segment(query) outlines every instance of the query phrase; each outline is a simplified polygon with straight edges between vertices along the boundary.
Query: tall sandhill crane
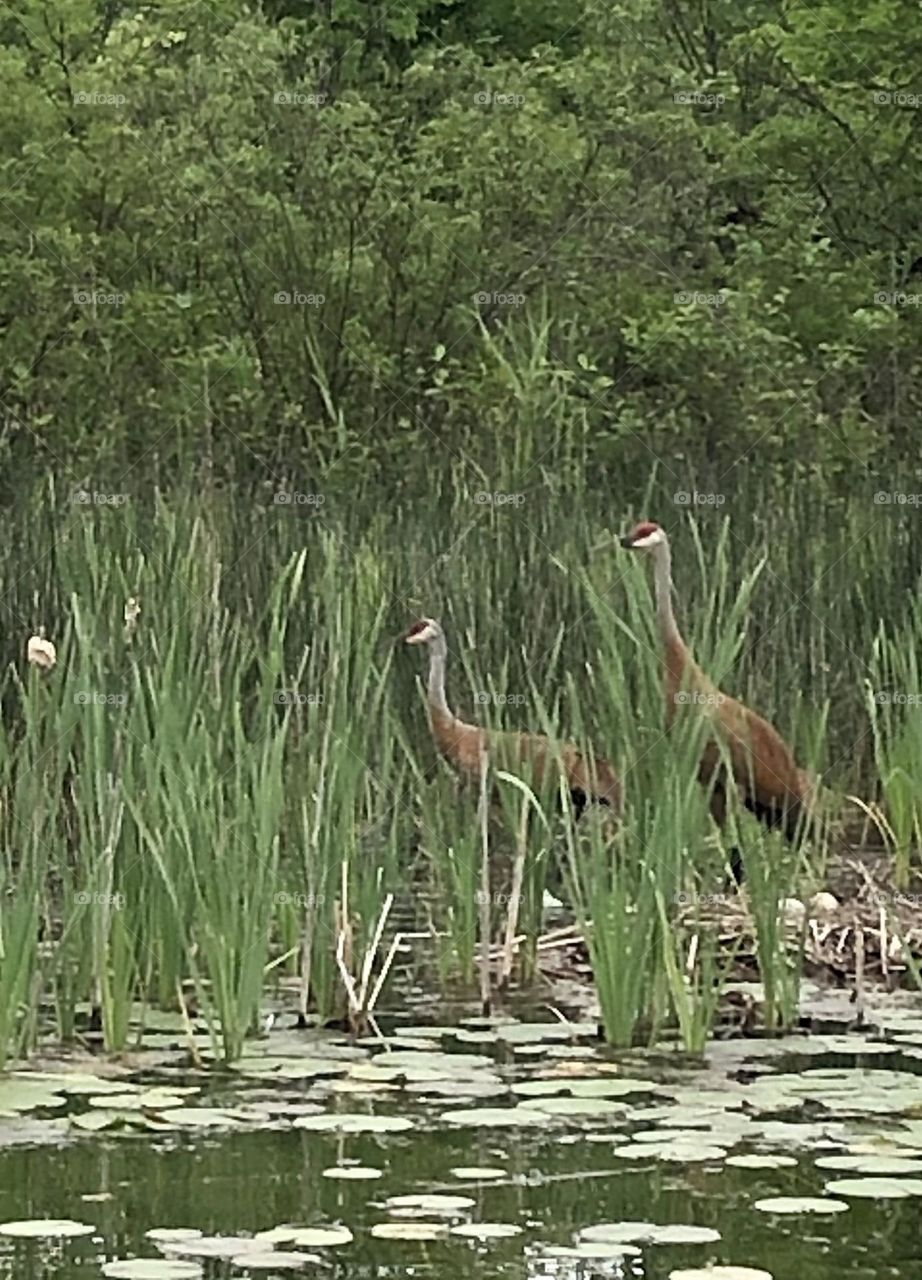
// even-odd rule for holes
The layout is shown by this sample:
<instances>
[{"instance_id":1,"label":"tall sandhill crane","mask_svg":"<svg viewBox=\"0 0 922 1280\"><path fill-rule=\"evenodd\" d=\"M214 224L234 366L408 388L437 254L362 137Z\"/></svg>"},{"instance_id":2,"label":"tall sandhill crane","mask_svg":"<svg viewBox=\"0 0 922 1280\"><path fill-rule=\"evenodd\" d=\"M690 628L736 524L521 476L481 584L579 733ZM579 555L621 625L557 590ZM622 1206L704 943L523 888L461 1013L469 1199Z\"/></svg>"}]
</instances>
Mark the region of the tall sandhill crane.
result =
<instances>
[{"instance_id":1,"label":"tall sandhill crane","mask_svg":"<svg viewBox=\"0 0 922 1280\"><path fill-rule=\"evenodd\" d=\"M572 804L579 818L588 803L596 802L621 811L621 787L612 767L604 758L585 755L572 743L558 743L556 754L549 740L543 735L509 732L495 732L464 722L454 715L447 704L445 689L447 646L443 629L437 620L424 618L412 626L403 638L407 644L429 646L428 702L431 728L438 751L464 775L478 779L485 755L501 768L512 769L524 763L529 766L533 780L539 785L556 780L562 773L569 787Z\"/></svg>"},{"instance_id":2,"label":"tall sandhill crane","mask_svg":"<svg viewBox=\"0 0 922 1280\"><path fill-rule=\"evenodd\" d=\"M807 774L798 768L790 748L771 724L737 700L722 693L696 664L678 629L673 609L670 547L666 533L656 522L642 522L620 541L624 548L653 557L657 622L665 653L666 723L671 726L678 706L693 700L713 721L715 733L706 743L699 770L700 782L712 789L711 810L716 821L723 826L726 814L728 784L735 787L745 807L769 827L780 827L790 841L802 835L811 812L812 785ZM737 883L742 879L742 864L738 849L732 851L732 867ZM726 758L732 775L732 783L727 779Z\"/></svg>"}]
</instances>

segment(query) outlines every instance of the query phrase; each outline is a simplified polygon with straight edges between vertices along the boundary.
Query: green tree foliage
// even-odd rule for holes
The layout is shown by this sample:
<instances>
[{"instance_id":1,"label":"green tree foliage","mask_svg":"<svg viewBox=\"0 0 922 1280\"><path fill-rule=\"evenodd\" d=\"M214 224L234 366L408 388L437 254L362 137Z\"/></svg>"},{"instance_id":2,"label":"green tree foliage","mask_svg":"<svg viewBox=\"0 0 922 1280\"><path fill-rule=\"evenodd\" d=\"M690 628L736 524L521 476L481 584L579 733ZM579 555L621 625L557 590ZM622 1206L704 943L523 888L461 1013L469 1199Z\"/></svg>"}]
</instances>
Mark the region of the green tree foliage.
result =
<instances>
[{"instance_id":1,"label":"green tree foliage","mask_svg":"<svg viewBox=\"0 0 922 1280\"><path fill-rule=\"evenodd\" d=\"M655 454L729 465L742 455L779 468L788 459L850 473L907 447L919 406L919 308L922 266L917 199L922 101L912 87L922 34L907 0L843 1L808 7L784 0L635 0L604 6L475 0L273 1L260 11L233 0L189 9L179 0L138 7L114 0L25 0L2 16L0 282L2 446L7 462L99 471L137 465L163 479L203 457L218 470L339 466L344 482L358 470L407 471L407 459L471 459L488 473L518 453L553 461L561 442L542 438L541 405L562 394L589 457L602 464Z\"/></svg>"}]
</instances>

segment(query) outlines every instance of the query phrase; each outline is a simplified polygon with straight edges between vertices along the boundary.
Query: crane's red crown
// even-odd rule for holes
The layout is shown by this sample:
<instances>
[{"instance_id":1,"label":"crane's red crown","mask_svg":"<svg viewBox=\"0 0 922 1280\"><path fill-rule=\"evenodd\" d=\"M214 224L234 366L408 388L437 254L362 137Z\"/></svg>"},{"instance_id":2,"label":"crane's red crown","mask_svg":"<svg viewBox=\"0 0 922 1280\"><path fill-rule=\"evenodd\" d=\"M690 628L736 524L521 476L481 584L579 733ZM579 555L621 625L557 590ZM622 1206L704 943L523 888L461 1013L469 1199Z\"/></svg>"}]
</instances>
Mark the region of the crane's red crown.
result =
<instances>
[{"instance_id":1,"label":"crane's red crown","mask_svg":"<svg viewBox=\"0 0 922 1280\"><path fill-rule=\"evenodd\" d=\"M631 542L645 538L660 530L661 526L655 522L649 521L645 521L637 524L629 536Z\"/></svg>"},{"instance_id":2,"label":"crane's red crown","mask_svg":"<svg viewBox=\"0 0 922 1280\"><path fill-rule=\"evenodd\" d=\"M405 634L405 639L409 639L422 633L430 625L427 619L421 619L410 627Z\"/></svg>"}]
</instances>

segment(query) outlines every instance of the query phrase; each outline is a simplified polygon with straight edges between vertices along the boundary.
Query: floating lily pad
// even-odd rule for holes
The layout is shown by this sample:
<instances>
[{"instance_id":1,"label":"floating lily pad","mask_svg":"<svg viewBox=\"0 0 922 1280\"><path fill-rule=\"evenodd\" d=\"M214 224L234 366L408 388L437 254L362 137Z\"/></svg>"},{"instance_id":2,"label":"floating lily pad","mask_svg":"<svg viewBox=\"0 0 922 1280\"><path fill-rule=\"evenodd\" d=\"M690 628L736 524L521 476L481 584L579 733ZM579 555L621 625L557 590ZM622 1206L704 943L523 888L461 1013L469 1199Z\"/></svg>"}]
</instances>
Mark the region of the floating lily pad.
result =
<instances>
[{"instance_id":1,"label":"floating lily pad","mask_svg":"<svg viewBox=\"0 0 922 1280\"><path fill-rule=\"evenodd\" d=\"M448 1123L465 1127L506 1128L529 1127L545 1127L548 1123L547 1115L530 1107L520 1106L505 1108L494 1108L464 1109L442 1113L441 1119Z\"/></svg>"},{"instance_id":2,"label":"floating lily pad","mask_svg":"<svg viewBox=\"0 0 922 1280\"><path fill-rule=\"evenodd\" d=\"M760 1212L785 1215L839 1213L847 1210L849 1205L839 1200L815 1197L776 1197L757 1200L753 1207ZM827 1189L833 1184L827 1184Z\"/></svg>"},{"instance_id":3,"label":"floating lily pad","mask_svg":"<svg viewBox=\"0 0 922 1280\"><path fill-rule=\"evenodd\" d=\"M66 1098L45 1083L19 1078L0 1080L0 1112L21 1113L39 1109L55 1109L66 1105Z\"/></svg>"},{"instance_id":4,"label":"floating lily pad","mask_svg":"<svg viewBox=\"0 0 922 1280\"><path fill-rule=\"evenodd\" d=\"M438 1194L409 1194L388 1198L385 1203L385 1208L389 1211L408 1209L425 1211L440 1214L454 1214L475 1206L475 1200L470 1197Z\"/></svg>"},{"instance_id":5,"label":"floating lily pad","mask_svg":"<svg viewBox=\"0 0 922 1280\"><path fill-rule=\"evenodd\" d=\"M773 1280L772 1274L764 1270L728 1265L696 1269L673 1270L669 1275L669 1280Z\"/></svg>"},{"instance_id":6,"label":"floating lily pad","mask_svg":"<svg viewBox=\"0 0 922 1280\"><path fill-rule=\"evenodd\" d=\"M293 1123L294 1127L319 1132L364 1133L380 1133L405 1131L413 1128L413 1122L406 1117L355 1113L331 1113L314 1116L297 1117Z\"/></svg>"},{"instance_id":7,"label":"floating lily pad","mask_svg":"<svg viewBox=\"0 0 922 1280\"><path fill-rule=\"evenodd\" d=\"M458 1236L483 1240L509 1238L521 1233L522 1228L514 1224L506 1223L492 1223L480 1222L463 1224L450 1228L450 1234Z\"/></svg>"},{"instance_id":8,"label":"floating lily pad","mask_svg":"<svg viewBox=\"0 0 922 1280\"><path fill-rule=\"evenodd\" d=\"M507 1176L506 1171L500 1168L471 1166L473 1167L454 1167L449 1172L458 1179L474 1181L499 1179Z\"/></svg>"},{"instance_id":9,"label":"floating lily pad","mask_svg":"<svg viewBox=\"0 0 922 1280\"><path fill-rule=\"evenodd\" d=\"M854 1172L865 1175L874 1176L881 1175L885 1176L922 1173L922 1161L895 1156L859 1155L829 1155L815 1160L817 1168Z\"/></svg>"},{"instance_id":10,"label":"floating lily pad","mask_svg":"<svg viewBox=\"0 0 922 1280\"><path fill-rule=\"evenodd\" d=\"M538 1111L548 1116L564 1118L607 1119L612 1116L625 1113L627 1108L623 1105L604 1098L564 1097L545 1097L529 1099L527 1103L519 1103L520 1107Z\"/></svg>"},{"instance_id":11,"label":"floating lily pad","mask_svg":"<svg viewBox=\"0 0 922 1280\"><path fill-rule=\"evenodd\" d=\"M255 1238L264 1248L268 1245L288 1244L310 1248L319 1247L332 1247L350 1243L354 1239L352 1231L343 1226L301 1227L282 1225L273 1229L257 1233Z\"/></svg>"},{"instance_id":12,"label":"floating lily pad","mask_svg":"<svg viewBox=\"0 0 922 1280\"><path fill-rule=\"evenodd\" d=\"M376 1224L371 1227L371 1235L377 1238L383 1239L409 1241L429 1241L439 1239L447 1234L447 1224L428 1222L392 1222Z\"/></svg>"},{"instance_id":13,"label":"floating lily pad","mask_svg":"<svg viewBox=\"0 0 922 1280\"><path fill-rule=\"evenodd\" d=\"M856 1179L843 1179L827 1183L825 1189L829 1194L863 1198L888 1199L922 1196L922 1180L910 1178L869 1177Z\"/></svg>"},{"instance_id":14,"label":"floating lily pad","mask_svg":"<svg viewBox=\"0 0 922 1280\"><path fill-rule=\"evenodd\" d=\"M796 1166L798 1162L794 1157L779 1155L742 1154L729 1156L725 1162L727 1166L754 1169L777 1169Z\"/></svg>"},{"instance_id":15,"label":"floating lily pad","mask_svg":"<svg viewBox=\"0 0 922 1280\"><path fill-rule=\"evenodd\" d=\"M651 1234L657 1230L656 1224L646 1222L626 1221L619 1223L605 1223L585 1228L579 1234L578 1243L609 1244L614 1245L648 1241Z\"/></svg>"},{"instance_id":16,"label":"floating lily pad","mask_svg":"<svg viewBox=\"0 0 922 1280\"><path fill-rule=\"evenodd\" d=\"M225 1259L235 1258L247 1252L266 1253L265 1243L252 1237L220 1236L204 1237L157 1242L161 1251L170 1255Z\"/></svg>"},{"instance_id":17,"label":"floating lily pad","mask_svg":"<svg viewBox=\"0 0 922 1280\"><path fill-rule=\"evenodd\" d=\"M200 1238L204 1235L201 1230L193 1228L152 1228L145 1232L146 1237L155 1241L181 1241Z\"/></svg>"},{"instance_id":18,"label":"floating lily pad","mask_svg":"<svg viewBox=\"0 0 922 1280\"><path fill-rule=\"evenodd\" d=\"M57 1238L82 1236L91 1234L97 1229L93 1226L67 1219L47 1219L22 1220L0 1223L0 1235L21 1238Z\"/></svg>"},{"instance_id":19,"label":"floating lily pad","mask_svg":"<svg viewBox=\"0 0 922 1280\"><path fill-rule=\"evenodd\" d=\"M306 1253L267 1250L265 1253L251 1252L241 1254L231 1258L231 1265L252 1271L261 1270L297 1270L302 1268L310 1261L320 1261L316 1257Z\"/></svg>"},{"instance_id":20,"label":"floating lily pad","mask_svg":"<svg viewBox=\"0 0 922 1280\"><path fill-rule=\"evenodd\" d=\"M204 1274L200 1264L172 1259L139 1259L115 1260L102 1265L102 1274L112 1280L198 1280Z\"/></svg>"},{"instance_id":21,"label":"floating lily pad","mask_svg":"<svg viewBox=\"0 0 922 1280\"><path fill-rule=\"evenodd\" d=\"M383 1171L375 1168L355 1165L357 1166L336 1166L323 1170L322 1176L333 1179L344 1180L370 1180L377 1179L383 1176Z\"/></svg>"},{"instance_id":22,"label":"floating lily pad","mask_svg":"<svg viewBox=\"0 0 922 1280\"><path fill-rule=\"evenodd\" d=\"M619 1244L587 1241L573 1246L547 1246L542 1249L542 1254L554 1258L579 1259L617 1259L627 1257L637 1257L642 1255L642 1249L629 1243Z\"/></svg>"}]
</instances>

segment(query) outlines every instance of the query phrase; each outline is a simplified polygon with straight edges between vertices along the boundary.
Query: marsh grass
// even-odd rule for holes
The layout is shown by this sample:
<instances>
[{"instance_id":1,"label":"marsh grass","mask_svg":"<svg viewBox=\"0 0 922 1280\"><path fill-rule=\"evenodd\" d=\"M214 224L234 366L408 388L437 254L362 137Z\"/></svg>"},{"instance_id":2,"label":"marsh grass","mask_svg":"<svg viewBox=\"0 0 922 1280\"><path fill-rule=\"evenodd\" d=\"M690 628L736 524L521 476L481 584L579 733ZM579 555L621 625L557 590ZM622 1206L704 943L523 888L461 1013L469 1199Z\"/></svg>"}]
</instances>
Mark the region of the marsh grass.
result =
<instances>
[{"instance_id":1,"label":"marsh grass","mask_svg":"<svg viewBox=\"0 0 922 1280\"><path fill-rule=\"evenodd\" d=\"M516 976L533 970L543 887L560 883L586 926L609 1038L623 1044L674 1021L688 1047L700 1046L721 977L705 924L676 928L676 895L722 892L727 849L738 835L746 858L772 869L772 884L750 877L761 964L778 1021L790 1019L797 987L774 907L805 879L822 882L823 848L808 844L805 864L792 866L759 828L734 814L722 836L713 829L694 769L704 721L693 716L667 736L649 575L615 550L593 553L606 529L620 531L637 514L659 515L671 532L680 619L700 663L719 684L771 718L828 787L883 801L904 880L919 857L920 707L868 703L867 686L918 692L918 541L860 497L819 510L792 489L731 493L725 511L680 512L671 500L679 481L661 470L625 481L617 501L590 493L539 363L516 366L525 402L548 417L547 456L533 437L496 477L456 460L449 478L411 504L369 504L343 493L321 512L277 506L254 492L136 496L120 509L76 508L53 483L28 497L0 540L0 598L3 602L0 753L0 1056L18 1055L49 1032L68 1040L86 1029L82 1009L92 1004L105 1046L116 1051L137 1034L132 1012L174 1006L190 989L211 1030L217 1056L233 1061L256 1024L265 987L283 973L299 982L301 1013L341 1017L348 1004L336 947L353 980L378 971L389 940L376 932L389 893L429 910L440 953L439 981L476 988L481 847L476 788L458 782L436 755L428 728L419 655L394 643L415 613L440 617L450 637L449 702L463 718L497 728L545 733L607 756L624 777L628 803L621 828L592 813L575 828L563 818L569 797L534 790L528 776L494 780L490 817L491 894L521 865ZM26 669L23 643L41 625L59 649L55 670ZM509 903L491 902L490 936L505 940ZM481 491L521 493L518 505L479 501ZM682 477L682 489L715 487L713 476ZM128 597L142 602L132 629L123 620ZM552 467L566 437L565 475Z\"/></svg>"}]
</instances>

